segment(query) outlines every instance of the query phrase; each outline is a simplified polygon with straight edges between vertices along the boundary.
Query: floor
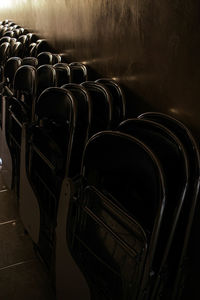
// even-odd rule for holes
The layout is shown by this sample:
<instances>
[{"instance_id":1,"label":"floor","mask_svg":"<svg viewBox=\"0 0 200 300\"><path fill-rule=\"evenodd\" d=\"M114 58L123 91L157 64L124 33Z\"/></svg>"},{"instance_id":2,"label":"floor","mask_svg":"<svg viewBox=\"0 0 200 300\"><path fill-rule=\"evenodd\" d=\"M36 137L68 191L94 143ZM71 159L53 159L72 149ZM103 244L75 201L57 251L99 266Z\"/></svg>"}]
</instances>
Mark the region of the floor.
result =
<instances>
[{"instance_id":1,"label":"floor","mask_svg":"<svg viewBox=\"0 0 200 300\"><path fill-rule=\"evenodd\" d=\"M51 281L45 268L36 255L33 249L33 244L29 237L25 232L17 211L17 201L14 192L7 190L3 182L2 174L0 169L0 300L7 300L55 300L54 290L51 286Z\"/></svg>"}]
</instances>

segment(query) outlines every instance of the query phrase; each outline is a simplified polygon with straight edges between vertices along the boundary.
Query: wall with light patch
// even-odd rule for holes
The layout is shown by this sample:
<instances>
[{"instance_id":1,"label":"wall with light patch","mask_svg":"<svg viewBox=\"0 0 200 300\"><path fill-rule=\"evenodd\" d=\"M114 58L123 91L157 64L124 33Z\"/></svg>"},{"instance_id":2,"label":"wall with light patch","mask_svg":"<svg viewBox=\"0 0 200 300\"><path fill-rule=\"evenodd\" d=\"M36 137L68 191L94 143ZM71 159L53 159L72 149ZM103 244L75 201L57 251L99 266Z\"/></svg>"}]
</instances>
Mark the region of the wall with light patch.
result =
<instances>
[{"instance_id":1,"label":"wall with light patch","mask_svg":"<svg viewBox=\"0 0 200 300\"><path fill-rule=\"evenodd\" d=\"M10 19L30 30L38 32L40 36L48 39L51 45L61 52L67 52L73 60L82 61L99 74L98 76L113 77L121 83L125 90L128 98L128 116L134 116L141 112L149 110L161 111L172 115L183 121L199 135L200 131L199 105L200 93L200 57L199 53L200 43L200 27L199 22L200 2L196 0L176 0L172 1L168 0L158 1L144 0L21 0L8 0L0 2L0 19Z\"/></svg>"}]
</instances>

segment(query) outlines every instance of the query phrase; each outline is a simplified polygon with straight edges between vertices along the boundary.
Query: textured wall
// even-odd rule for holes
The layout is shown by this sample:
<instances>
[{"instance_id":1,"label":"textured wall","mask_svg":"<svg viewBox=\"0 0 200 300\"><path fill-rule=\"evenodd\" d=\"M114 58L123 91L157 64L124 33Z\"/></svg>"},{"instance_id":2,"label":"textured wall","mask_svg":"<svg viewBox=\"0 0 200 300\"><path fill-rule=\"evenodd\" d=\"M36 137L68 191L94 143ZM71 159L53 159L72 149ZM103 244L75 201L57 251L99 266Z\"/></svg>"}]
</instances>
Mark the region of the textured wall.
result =
<instances>
[{"instance_id":1,"label":"textured wall","mask_svg":"<svg viewBox=\"0 0 200 300\"><path fill-rule=\"evenodd\" d=\"M200 120L199 116L200 106L200 57L199 53L200 45L200 0L165 0L161 1L149 0L17 0L1 1L0 8L0 20L8 18L25 27L39 32L40 36L48 38L51 44L60 51L68 51L74 60L83 61L100 74L99 76L115 77L123 84L129 96L129 116L151 109L166 112L185 122L199 134L200 130Z\"/></svg>"}]
</instances>

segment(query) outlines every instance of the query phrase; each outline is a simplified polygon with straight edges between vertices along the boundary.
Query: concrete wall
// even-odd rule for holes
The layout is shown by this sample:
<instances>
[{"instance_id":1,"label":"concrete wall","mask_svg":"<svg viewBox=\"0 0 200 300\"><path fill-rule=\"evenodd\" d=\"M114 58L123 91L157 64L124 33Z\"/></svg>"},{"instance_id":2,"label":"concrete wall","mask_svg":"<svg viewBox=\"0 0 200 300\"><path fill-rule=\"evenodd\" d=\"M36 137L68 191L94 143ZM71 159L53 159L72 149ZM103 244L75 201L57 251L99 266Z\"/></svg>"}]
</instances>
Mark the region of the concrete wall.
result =
<instances>
[{"instance_id":1,"label":"concrete wall","mask_svg":"<svg viewBox=\"0 0 200 300\"><path fill-rule=\"evenodd\" d=\"M134 116L138 113L150 110L161 111L170 114L183 121L199 135L200 131L200 120L199 116L200 106L200 57L199 53L200 45L200 0L165 0L159 1L149 0L16 0L1 1L0 8L0 20L10 19L28 29L33 30L49 40L50 44L61 52L68 52L72 60L83 61L101 76L117 78L124 87L129 98L128 106L129 116Z\"/></svg>"}]
</instances>

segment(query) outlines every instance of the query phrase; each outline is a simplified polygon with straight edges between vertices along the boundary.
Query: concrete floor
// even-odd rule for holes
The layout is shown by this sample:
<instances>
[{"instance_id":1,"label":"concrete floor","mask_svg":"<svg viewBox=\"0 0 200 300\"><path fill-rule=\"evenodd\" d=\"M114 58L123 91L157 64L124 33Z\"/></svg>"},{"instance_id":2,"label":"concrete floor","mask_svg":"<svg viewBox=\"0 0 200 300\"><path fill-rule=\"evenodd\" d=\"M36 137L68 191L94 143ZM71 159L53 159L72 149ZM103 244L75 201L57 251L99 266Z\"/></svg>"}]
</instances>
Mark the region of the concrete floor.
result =
<instances>
[{"instance_id":1,"label":"concrete floor","mask_svg":"<svg viewBox=\"0 0 200 300\"><path fill-rule=\"evenodd\" d=\"M55 296L48 273L44 265L40 262L33 249L33 244L31 240L24 230L18 214L16 197L13 191L7 190L4 184L0 169L0 300L7 300L55 300Z\"/></svg>"}]
</instances>

